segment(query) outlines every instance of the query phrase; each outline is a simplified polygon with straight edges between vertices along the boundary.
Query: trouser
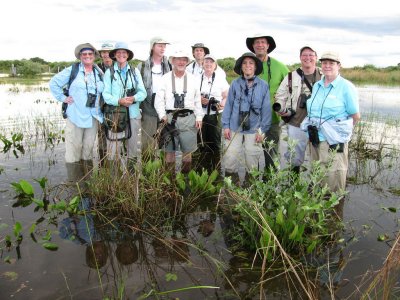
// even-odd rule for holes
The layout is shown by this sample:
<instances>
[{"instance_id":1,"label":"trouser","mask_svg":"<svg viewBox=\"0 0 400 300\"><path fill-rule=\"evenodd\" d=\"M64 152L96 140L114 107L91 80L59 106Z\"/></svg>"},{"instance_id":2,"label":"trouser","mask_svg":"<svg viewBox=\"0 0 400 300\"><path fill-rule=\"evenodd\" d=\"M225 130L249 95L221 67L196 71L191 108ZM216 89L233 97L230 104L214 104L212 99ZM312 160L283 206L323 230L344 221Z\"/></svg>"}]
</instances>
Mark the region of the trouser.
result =
<instances>
[{"instance_id":1,"label":"trouser","mask_svg":"<svg viewBox=\"0 0 400 300\"><path fill-rule=\"evenodd\" d=\"M304 161L306 148L308 143L308 137L307 133L302 130L298 127L288 124L287 126L288 136L289 140L293 140L295 143L294 150L289 147L284 155L288 162L292 167L301 166Z\"/></svg>"},{"instance_id":2,"label":"trouser","mask_svg":"<svg viewBox=\"0 0 400 300\"><path fill-rule=\"evenodd\" d=\"M271 124L271 125L270 129L266 132L266 136L265 141L263 144L264 151L265 165L265 169L269 171L269 168L274 166L274 161L275 157L277 157L279 153L279 144L281 131L281 127L277 124ZM272 141L274 143L273 147L268 147L268 143Z\"/></svg>"},{"instance_id":3,"label":"trouser","mask_svg":"<svg viewBox=\"0 0 400 300\"><path fill-rule=\"evenodd\" d=\"M81 128L72 123L67 117L66 121L65 142L66 148L65 159L66 163L71 163L78 162L82 159L83 160L93 160L93 149L97 132L97 120L92 118L92 128Z\"/></svg>"},{"instance_id":4,"label":"trouser","mask_svg":"<svg viewBox=\"0 0 400 300\"><path fill-rule=\"evenodd\" d=\"M204 168L209 171L215 170L220 162L221 158L221 144L222 146L220 121L219 115L215 114L211 115L204 115L201 131L198 131L197 139L199 147L197 153L195 154L196 164L197 170L201 171L203 167Z\"/></svg>"},{"instance_id":5,"label":"trouser","mask_svg":"<svg viewBox=\"0 0 400 300\"><path fill-rule=\"evenodd\" d=\"M346 179L348 167L348 143L344 143L344 148L342 153L335 153L329 149L329 145L326 141L322 141L317 147L310 145L311 151L311 161L320 161L322 167L327 169L327 174L323 182L327 184L331 191L334 192L345 189L346 183Z\"/></svg>"},{"instance_id":6,"label":"trouser","mask_svg":"<svg viewBox=\"0 0 400 300\"><path fill-rule=\"evenodd\" d=\"M139 131L141 126L141 121L140 117L138 118L131 118L130 121L131 137L125 140L126 150L123 146L123 141L113 141L107 140L108 159L112 160L121 155L126 155L128 159L133 159L138 157L140 153L139 147L140 141ZM109 132L110 138L114 138L120 133L113 133Z\"/></svg>"},{"instance_id":7,"label":"trouser","mask_svg":"<svg viewBox=\"0 0 400 300\"><path fill-rule=\"evenodd\" d=\"M224 150L223 161L224 167L226 172L234 173L238 172L240 167L245 166L248 171L254 168L258 168L263 154L263 151L261 143L255 143L255 134L245 134L237 132L232 131L232 135L231 140L225 139L224 144Z\"/></svg>"},{"instance_id":8,"label":"trouser","mask_svg":"<svg viewBox=\"0 0 400 300\"><path fill-rule=\"evenodd\" d=\"M158 121L158 117L150 115L143 113L141 123L141 139L142 145L141 149L143 154L149 152L147 153L151 153L158 147L156 146L154 136L157 130Z\"/></svg>"},{"instance_id":9,"label":"trouser","mask_svg":"<svg viewBox=\"0 0 400 300\"><path fill-rule=\"evenodd\" d=\"M106 155L107 151L107 146L106 129L104 123L102 123L98 122L98 131L97 129L98 144L99 160L102 161L103 161Z\"/></svg>"}]
</instances>

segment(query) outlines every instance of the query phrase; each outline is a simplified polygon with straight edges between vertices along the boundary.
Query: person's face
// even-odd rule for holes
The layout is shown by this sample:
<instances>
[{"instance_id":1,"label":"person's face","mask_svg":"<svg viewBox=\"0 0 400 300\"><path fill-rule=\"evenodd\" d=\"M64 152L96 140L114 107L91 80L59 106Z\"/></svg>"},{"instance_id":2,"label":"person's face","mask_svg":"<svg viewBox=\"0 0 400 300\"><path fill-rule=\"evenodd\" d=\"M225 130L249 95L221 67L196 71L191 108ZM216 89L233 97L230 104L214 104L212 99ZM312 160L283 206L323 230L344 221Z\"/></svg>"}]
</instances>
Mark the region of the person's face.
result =
<instances>
[{"instance_id":1,"label":"person's face","mask_svg":"<svg viewBox=\"0 0 400 300\"><path fill-rule=\"evenodd\" d=\"M241 66L243 74L244 75L248 77L250 77L254 76L256 68L256 64L254 60L251 58L247 57L243 59L242 66Z\"/></svg>"},{"instance_id":2,"label":"person's face","mask_svg":"<svg viewBox=\"0 0 400 300\"><path fill-rule=\"evenodd\" d=\"M152 49L153 51L153 55L160 56L160 57L165 55L164 54L166 49L166 44L161 44L158 43L154 44Z\"/></svg>"},{"instance_id":3,"label":"person's face","mask_svg":"<svg viewBox=\"0 0 400 300\"><path fill-rule=\"evenodd\" d=\"M300 59L302 67L312 67L316 66L317 57L314 51L310 50L312 49L305 49L303 50L300 56Z\"/></svg>"},{"instance_id":4,"label":"person's face","mask_svg":"<svg viewBox=\"0 0 400 300\"><path fill-rule=\"evenodd\" d=\"M120 49L115 52L115 59L116 59L118 63L123 63L127 61L128 57L128 53L127 51L123 49Z\"/></svg>"},{"instance_id":5,"label":"person's face","mask_svg":"<svg viewBox=\"0 0 400 300\"><path fill-rule=\"evenodd\" d=\"M253 45L254 51L257 56L265 56L267 53L269 46L269 45L266 38L258 38L254 40Z\"/></svg>"},{"instance_id":6,"label":"person's face","mask_svg":"<svg viewBox=\"0 0 400 300\"><path fill-rule=\"evenodd\" d=\"M107 64L111 62L112 61L110 57L109 56L109 51L101 51L100 54L102 61Z\"/></svg>"},{"instance_id":7,"label":"person's face","mask_svg":"<svg viewBox=\"0 0 400 300\"><path fill-rule=\"evenodd\" d=\"M172 64L175 70L179 71L180 72L184 72L186 68L186 66L188 62L187 58L183 57L174 57L172 60Z\"/></svg>"},{"instance_id":8,"label":"person's face","mask_svg":"<svg viewBox=\"0 0 400 300\"><path fill-rule=\"evenodd\" d=\"M193 51L194 58L197 60L200 60L204 58L205 54L204 48L195 48Z\"/></svg>"},{"instance_id":9,"label":"person's face","mask_svg":"<svg viewBox=\"0 0 400 300\"><path fill-rule=\"evenodd\" d=\"M209 58L207 58L204 60L203 67L206 72L208 72L212 73L216 68L216 63L211 59Z\"/></svg>"},{"instance_id":10,"label":"person's face","mask_svg":"<svg viewBox=\"0 0 400 300\"><path fill-rule=\"evenodd\" d=\"M330 60L323 60L321 63L321 68L324 75L328 77L336 77L339 73L340 67L340 63Z\"/></svg>"},{"instance_id":11,"label":"person's face","mask_svg":"<svg viewBox=\"0 0 400 300\"><path fill-rule=\"evenodd\" d=\"M80 53L80 58L82 63L87 65L89 64L93 64L95 59L94 52L90 50L86 50Z\"/></svg>"}]
</instances>

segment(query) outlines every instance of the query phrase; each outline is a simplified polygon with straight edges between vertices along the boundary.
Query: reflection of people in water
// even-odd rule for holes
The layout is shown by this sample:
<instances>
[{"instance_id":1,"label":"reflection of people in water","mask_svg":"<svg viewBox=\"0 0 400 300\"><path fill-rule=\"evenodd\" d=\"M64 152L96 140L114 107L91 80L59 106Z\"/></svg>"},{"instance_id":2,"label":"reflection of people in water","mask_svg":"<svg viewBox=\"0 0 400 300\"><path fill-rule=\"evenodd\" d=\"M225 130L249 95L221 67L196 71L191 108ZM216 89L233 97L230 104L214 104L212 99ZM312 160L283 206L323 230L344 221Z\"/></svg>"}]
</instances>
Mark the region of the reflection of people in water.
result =
<instances>
[{"instance_id":1,"label":"reflection of people in water","mask_svg":"<svg viewBox=\"0 0 400 300\"><path fill-rule=\"evenodd\" d=\"M87 245L86 250L86 259L87 265L91 268L101 268L107 262L108 254L108 250L107 246L96 232L93 217L91 214L87 213L82 216L75 215L63 219L59 224L59 234L61 238L72 241L75 243L82 245ZM78 209L85 210L89 210L90 206L90 200L87 198L83 198Z\"/></svg>"},{"instance_id":2,"label":"reflection of people in water","mask_svg":"<svg viewBox=\"0 0 400 300\"><path fill-rule=\"evenodd\" d=\"M86 262L89 268L99 269L105 265L107 261L109 252L108 253L108 248L104 241L94 241L91 245L87 245L86 250Z\"/></svg>"},{"instance_id":3,"label":"reflection of people in water","mask_svg":"<svg viewBox=\"0 0 400 300\"><path fill-rule=\"evenodd\" d=\"M161 239L157 238L152 241L152 245L154 250L155 256L160 262L162 261L164 262L169 260L169 263L173 264L173 262L188 262L190 254L188 243L184 238L179 238L175 236L175 235L169 238Z\"/></svg>"},{"instance_id":4,"label":"reflection of people in water","mask_svg":"<svg viewBox=\"0 0 400 300\"><path fill-rule=\"evenodd\" d=\"M130 241L123 241L117 245L117 247L115 253L116 256L118 261L123 265L129 265L137 261L138 257L138 249L136 245L133 240L128 240Z\"/></svg>"}]
</instances>

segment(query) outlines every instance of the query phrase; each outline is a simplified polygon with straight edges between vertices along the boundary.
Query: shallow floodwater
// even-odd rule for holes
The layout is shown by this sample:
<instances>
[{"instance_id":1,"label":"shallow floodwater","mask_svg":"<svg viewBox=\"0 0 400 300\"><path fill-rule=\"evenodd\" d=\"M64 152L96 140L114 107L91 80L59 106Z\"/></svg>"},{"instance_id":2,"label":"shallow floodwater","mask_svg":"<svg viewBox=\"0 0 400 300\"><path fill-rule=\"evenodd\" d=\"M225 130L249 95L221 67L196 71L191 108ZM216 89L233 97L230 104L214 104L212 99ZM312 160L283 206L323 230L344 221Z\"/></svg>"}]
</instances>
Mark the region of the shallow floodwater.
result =
<instances>
[{"instance_id":1,"label":"shallow floodwater","mask_svg":"<svg viewBox=\"0 0 400 300\"><path fill-rule=\"evenodd\" d=\"M0 154L0 299L101 299L107 296L114 299L136 299L154 290L165 291L188 289L173 292L157 297L162 299L258 299L257 286L261 263L256 261L252 268L252 257L234 257L228 249L225 233L226 221L223 216L212 212L216 203L205 204L199 211L188 216L184 227L170 233L170 238L176 240L174 252L153 238L137 232L127 237L122 228L115 227L102 230L90 225L95 221L89 216L70 219L66 214L58 217L58 225L48 226L53 232L51 241L59 246L58 251L48 251L29 237L29 227L42 215L34 212L32 207L13 207L15 193L9 184L24 179L32 183L39 198L41 189L34 179L45 177L57 195L57 185L68 180L64 162L64 143L54 138L53 144L45 143L35 130L38 125L31 119L38 118L50 123L55 133L64 125L60 115L60 104L53 100L45 84L28 86L0 85L0 97L3 108L0 112L0 132L6 135L19 129L32 131L26 146L26 153L16 158L12 153ZM387 156L380 163L373 160L361 161L352 155L349 177L355 184L348 184L348 194L344 207L345 228L336 249L320 259L333 262L329 273L322 267L319 293L322 299L332 299L329 290L322 285L329 276L336 283L335 292L337 299L359 299L362 291L366 289L374 272L381 268L399 230L400 197L391 191L400 189L400 166L398 153L392 149L400 149L399 129L375 121L363 120L363 125L370 130L369 138L374 149L382 145ZM400 88L363 87L359 89L361 113L368 112L399 118ZM285 277L278 271L271 273L264 287L268 299L308 299L296 292L288 290ZM96 272L91 257L86 254L88 229L99 243L104 264ZM8 234L12 236L13 225L18 221L22 224L24 238L19 248L13 247L9 251L5 246L4 238ZM185 238L190 240L196 247L178 241ZM386 235L387 241L377 241L380 235ZM400 297L398 278L396 278L397 297ZM204 224L210 225L210 230L204 232ZM125 289L121 298L117 291ZM148 299L158 299L154 295Z\"/></svg>"}]
</instances>

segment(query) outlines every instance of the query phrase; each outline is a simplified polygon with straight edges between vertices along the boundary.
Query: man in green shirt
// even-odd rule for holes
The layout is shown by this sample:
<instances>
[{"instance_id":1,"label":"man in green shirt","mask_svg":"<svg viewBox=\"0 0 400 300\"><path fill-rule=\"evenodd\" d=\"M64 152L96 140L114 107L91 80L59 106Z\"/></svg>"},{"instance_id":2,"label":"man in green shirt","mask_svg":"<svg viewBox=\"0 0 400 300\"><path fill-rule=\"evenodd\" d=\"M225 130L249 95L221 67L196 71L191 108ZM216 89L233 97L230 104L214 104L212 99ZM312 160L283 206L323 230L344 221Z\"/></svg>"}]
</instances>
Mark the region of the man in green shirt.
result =
<instances>
[{"instance_id":1,"label":"man in green shirt","mask_svg":"<svg viewBox=\"0 0 400 300\"><path fill-rule=\"evenodd\" d=\"M274 58L270 57L269 54L277 47L273 37L262 34L257 34L252 37L248 37L246 40L246 44L249 50L254 53L263 62L263 72L258 76L267 82L269 86L271 107L275 100L275 94L281 82L290 70L282 63ZM278 154L281 129L279 125L280 118L272 109L272 123L270 129L267 131L264 146L265 167L267 171L273 164L274 157ZM274 141L274 147L269 150L268 143L269 141Z\"/></svg>"}]
</instances>

